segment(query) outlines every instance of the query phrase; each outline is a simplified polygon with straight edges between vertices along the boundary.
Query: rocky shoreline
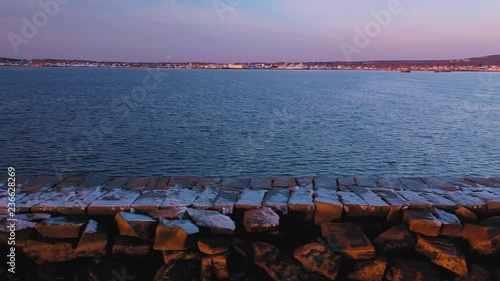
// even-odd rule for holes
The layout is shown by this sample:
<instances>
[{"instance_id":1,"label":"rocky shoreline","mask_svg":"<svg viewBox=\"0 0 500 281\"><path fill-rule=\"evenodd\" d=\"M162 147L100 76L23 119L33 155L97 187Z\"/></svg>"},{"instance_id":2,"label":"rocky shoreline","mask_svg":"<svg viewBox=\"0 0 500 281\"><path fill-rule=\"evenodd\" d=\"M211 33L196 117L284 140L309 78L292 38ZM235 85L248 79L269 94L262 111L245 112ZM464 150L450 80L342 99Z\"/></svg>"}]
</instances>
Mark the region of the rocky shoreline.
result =
<instances>
[{"instance_id":1,"label":"rocky shoreline","mask_svg":"<svg viewBox=\"0 0 500 281\"><path fill-rule=\"evenodd\" d=\"M158 177L124 178L40 177L32 179L17 179L16 184L16 274L9 273L5 264L0 265L0 280L391 280L500 280L500 178L389 178L323 177L227 178ZM10 248L7 209L7 185L0 180L1 198L0 250L2 255L8 255Z\"/></svg>"}]
</instances>

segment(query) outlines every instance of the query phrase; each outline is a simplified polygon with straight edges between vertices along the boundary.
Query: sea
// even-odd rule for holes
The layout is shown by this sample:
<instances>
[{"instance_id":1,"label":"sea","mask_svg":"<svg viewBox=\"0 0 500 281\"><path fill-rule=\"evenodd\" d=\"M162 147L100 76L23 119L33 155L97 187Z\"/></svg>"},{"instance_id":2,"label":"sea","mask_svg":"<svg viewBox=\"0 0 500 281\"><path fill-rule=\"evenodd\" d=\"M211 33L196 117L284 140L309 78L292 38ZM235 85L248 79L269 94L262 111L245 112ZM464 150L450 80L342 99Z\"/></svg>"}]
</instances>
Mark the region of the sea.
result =
<instances>
[{"instance_id":1,"label":"sea","mask_svg":"<svg viewBox=\"0 0 500 281\"><path fill-rule=\"evenodd\" d=\"M0 168L15 167L18 176L62 175L151 176L277 176L281 175L342 176L500 176L500 73L478 73L456 72L449 73L415 72L409 73L374 71L319 71L158 69L0 67Z\"/></svg>"}]
</instances>

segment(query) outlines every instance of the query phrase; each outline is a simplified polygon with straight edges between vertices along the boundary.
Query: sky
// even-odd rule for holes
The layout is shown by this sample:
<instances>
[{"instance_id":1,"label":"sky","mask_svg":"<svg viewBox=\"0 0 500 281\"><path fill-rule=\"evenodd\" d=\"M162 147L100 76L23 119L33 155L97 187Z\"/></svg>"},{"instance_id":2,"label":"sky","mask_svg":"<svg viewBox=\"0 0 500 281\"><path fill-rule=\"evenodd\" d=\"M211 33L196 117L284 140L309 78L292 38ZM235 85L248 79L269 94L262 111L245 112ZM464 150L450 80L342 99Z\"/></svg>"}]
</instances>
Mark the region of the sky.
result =
<instances>
[{"instance_id":1,"label":"sky","mask_svg":"<svg viewBox=\"0 0 500 281\"><path fill-rule=\"evenodd\" d=\"M500 0L471 1L467 0L359 0L355 1L339 0L123 0L0 0L0 57L78 59L112 61L183 62L243 62L381 60L418 59L451 59L500 54Z\"/></svg>"}]
</instances>

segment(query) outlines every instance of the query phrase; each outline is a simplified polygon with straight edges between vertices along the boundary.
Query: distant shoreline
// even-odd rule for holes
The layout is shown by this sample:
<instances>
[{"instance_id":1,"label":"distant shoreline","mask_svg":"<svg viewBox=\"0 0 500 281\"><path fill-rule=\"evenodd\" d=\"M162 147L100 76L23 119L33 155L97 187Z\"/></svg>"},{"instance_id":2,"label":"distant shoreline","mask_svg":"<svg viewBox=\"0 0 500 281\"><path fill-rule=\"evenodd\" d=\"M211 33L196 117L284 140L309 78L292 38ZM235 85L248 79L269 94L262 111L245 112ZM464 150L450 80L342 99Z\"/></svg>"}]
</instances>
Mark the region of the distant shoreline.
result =
<instances>
[{"instance_id":1,"label":"distant shoreline","mask_svg":"<svg viewBox=\"0 0 500 281\"><path fill-rule=\"evenodd\" d=\"M4 67L6 68L10 67L29 68L37 69L42 68L68 68L77 69L82 68L87 69L91 69L95 68L100 69L106 68L107 69L170 69L203 70L223 70L234 71L257 70L282 71L369 71L392 72L403 72L407 73L416 72L431 72L440 73L463 72L470 72L493 73L500 73L500 69L478 70L448 70L444 71L428 70L419 70L421 69L406 71L399 69L389 69L347 68L314 69L309 68L299 69L290 69L268 68L244 68L240 69L222 68L184 67L153 67L131 66L62 66L35 66L37 67L26 65L0 65L0 67Z\"/></svg>"}]
</instances>

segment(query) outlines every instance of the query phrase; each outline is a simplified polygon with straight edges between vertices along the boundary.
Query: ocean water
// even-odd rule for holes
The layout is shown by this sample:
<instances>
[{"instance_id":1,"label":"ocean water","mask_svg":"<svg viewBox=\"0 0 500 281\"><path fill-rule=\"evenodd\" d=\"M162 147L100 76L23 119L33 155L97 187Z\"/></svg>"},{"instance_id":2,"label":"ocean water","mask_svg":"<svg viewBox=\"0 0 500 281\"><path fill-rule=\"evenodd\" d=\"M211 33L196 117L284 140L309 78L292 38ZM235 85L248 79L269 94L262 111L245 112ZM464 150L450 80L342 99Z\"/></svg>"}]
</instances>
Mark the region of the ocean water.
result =
<instances>
[{"instance_id":1,"label":"ocean water","mask_svg":"<svg viewBox=\"0 0 500 281\"><path fill-rule=\"evenodd\" d=\"M411 73L363 71L182 70L166 69L40 68L2 67L0 71L0 168L15 167L18 175L143 175L252 176L293 175L422 176L500 176L500 73Z\"/></svg>"}]
</instances>

